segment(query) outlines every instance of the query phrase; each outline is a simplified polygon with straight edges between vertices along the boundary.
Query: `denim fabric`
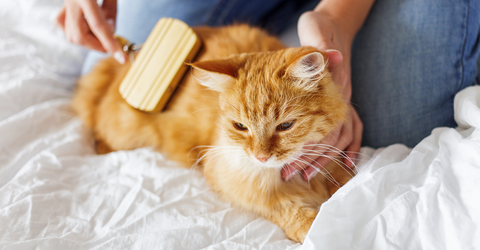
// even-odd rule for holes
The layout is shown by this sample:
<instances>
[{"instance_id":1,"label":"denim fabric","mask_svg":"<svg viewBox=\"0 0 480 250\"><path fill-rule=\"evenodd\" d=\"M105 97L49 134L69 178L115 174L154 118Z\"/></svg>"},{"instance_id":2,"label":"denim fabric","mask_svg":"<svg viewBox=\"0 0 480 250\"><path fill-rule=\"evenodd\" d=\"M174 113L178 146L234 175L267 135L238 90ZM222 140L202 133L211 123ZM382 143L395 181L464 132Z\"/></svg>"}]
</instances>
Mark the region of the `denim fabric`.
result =
<instances>
[{"instance_id":1,"label":"denim fabric","mask_svg":"<svg viewBox=\"0 0 480 250\"><path fill-rule=\"evenodd\" d=\"M306 11L305 6L311 7L312 0L268 0L264 1L246 0L220 0L219 5L215 6L215 11L208 22L205 24L212 26L217 26L239 22L259 26L265 29L272 34L279 34L287 25L292 19L298 19L299 15L297 11L301 10Z\"/></svg>"},{"instance_id":2,"label":"denim fabric","mask_svg":"<svg viewBox=\"0 0 480 250\"><path fill-rule=\"evenodd\" d=\"M353 46L352 63L352 101L364 124L363 145L374 147L381 147L399 143L412 147L429 135L433 128L443 126L452 127L456 126L453 113L453 100L456 93L465 87L476 84L478 71L477 61L479 57L480 1L456 0L377 0L374 5L362 29L357 36Z\"/></svg>"},{"instance_id":3,"label":"denim fabric","mask_svg":"<svg viewBox=\"0 0 480 250\"><path fill-rule=\"evenodd\" d=\"M118 4L117 25L116 34L120 35L135 43L143 43L146 39L159 19L163 17L169 17L179 19L191 26L205 25L215 11L215 7L223 0L204 0L200 1L196 0L120 0Z\"/></svg>"},{"instance_id":4,"label":"denim fabric","mask_svg":"<svg viewBox=\"0 0 480 250\"><path fill-rule=\"evenodd\" d=\"M205 25L214 26L218 26L236 23L247 23L260 26L265 28L270 32L275 34L281 31L286 25L290 16L294 15L296 10L311 0L298 0L294 1L280 0L265 0L261 1L247 0L204 0L200 1L196 0L122 0L119 2L118 13L117 34L121 35L134 42L139 43L144 42L158 20L163 17L170 17L179 19L191 26Z\"/></svg>"}]
</instances>

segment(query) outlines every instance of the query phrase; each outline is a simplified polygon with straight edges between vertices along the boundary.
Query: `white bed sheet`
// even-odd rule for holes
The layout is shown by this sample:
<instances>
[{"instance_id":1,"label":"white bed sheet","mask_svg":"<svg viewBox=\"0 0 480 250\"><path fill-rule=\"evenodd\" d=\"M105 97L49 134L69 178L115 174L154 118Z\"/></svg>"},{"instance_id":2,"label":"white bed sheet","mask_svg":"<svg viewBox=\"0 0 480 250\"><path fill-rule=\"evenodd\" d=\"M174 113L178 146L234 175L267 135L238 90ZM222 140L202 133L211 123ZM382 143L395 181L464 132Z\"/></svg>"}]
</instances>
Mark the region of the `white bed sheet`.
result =
<instances>
[{"instance_id":1,"label":"white bed sheet","mask_svg":"<svg viewBox=\"0 0 480 250\"><path fill-rule=\"evenodd\" d=\"M85 56L85 51L64 41L63 34L52 25L62 0L0 0L0 105L0 249L310 249L480 249L480 208L478 191L480 187L480 87L466 89L456 100L456 116L461 126L457 129L439 128L413 150L397 144L377 151L366 148L362 150L370 161L361 166L359 174L323 205L303 247L287 239L282 230L270 222L256 215L231 206L212 192L199 172L175 167L175 163L165 160L162 155L147 148L113 153L101 156L95 155L91 135L74 115L70 106L71 93Z\"/></svg>"},{"instance_id":2,"label":"white bed sheet","mask_svg":"<svg viewBox=\"0 0 480 250\"><path fill-rule=\"evenodd\" d=\"M0 249L296 249L300 244L288 240L282 230L272 223L254 214L231 206L210 189L199 171L175 167L175 163L165 160L162 155L148 148L99 156L94 153L92 137L72 111L70 106L71 94L85 56L85 51L66 42L62 33L53 26L53 20L63 1L42 0L0 1L0 88Z\"/></svg>"},{"instance_id":3,"label":"white bed sheet","mask_svg":"<svg viewBox=\"0 0 480 250\"><path fill-rule=\"evenodd\" d=\"M301 249L364 249L368 250L383 249L459 249L480 249L480 86L463 89L455 98L455 117L459 127L455 129L451 128L437 128L413 149L400 145L394 145L376 151L369 161L362 165L360 172L323 205L309 233L308 238Z\"/></svg>"}]
</instances>

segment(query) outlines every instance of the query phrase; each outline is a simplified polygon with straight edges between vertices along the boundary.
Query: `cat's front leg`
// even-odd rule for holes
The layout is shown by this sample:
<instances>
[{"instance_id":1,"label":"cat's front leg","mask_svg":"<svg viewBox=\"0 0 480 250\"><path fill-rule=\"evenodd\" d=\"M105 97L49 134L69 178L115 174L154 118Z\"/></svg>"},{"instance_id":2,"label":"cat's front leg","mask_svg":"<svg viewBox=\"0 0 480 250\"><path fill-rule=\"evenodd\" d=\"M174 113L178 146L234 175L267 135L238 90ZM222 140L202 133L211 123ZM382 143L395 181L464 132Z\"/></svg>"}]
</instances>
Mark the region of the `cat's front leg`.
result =
<instances>
[{"instance_id":1,"label":"cat's front leg","mask_svg":"<svg viewBox=\"0 0 480 250\"><path fill-rule=\"evenodd\" d=\"M206 158L204 168L204 173L208 182L214 190L222 194L224 198L241 207L248 210L253 211L278 225L286 233L287 237L298 242L302 243L318 212L315 208L321 204L325 199L324 195L325 189L319 181L314 180L308 184L299 179L299 180L286 183L281 180L279 171L275 169L263 169L260 171L243 171L248 168L242 166L238 167L228 162L224 162L226 158Z\"/></svg>"},{"instance_id":2,"label":"cat's front leg","mask_svg":"<svg viewBox=\"0 0 480 250\"><path fill-rule=\"evenodd\" d=\"M107 154L113 151L109 146L109 145L102 140L95 140L96 150L98 154Z\"/></svg>"},{"instance_id":3,"label":"cat's front leg","mask_svg":"<svg viewBox=\"0 0 480 250\"><path fill-rule=\"evenodd\" d=\"M291 206L285 205L282 208L276 209L275 208L273 213L266 217L275 223L282 228L285 232L288 238L303 243L304 240L311 226L317 215L318 211L315 209L309 207L294 205L292 204Z\"/></svg>"}]
</instances>

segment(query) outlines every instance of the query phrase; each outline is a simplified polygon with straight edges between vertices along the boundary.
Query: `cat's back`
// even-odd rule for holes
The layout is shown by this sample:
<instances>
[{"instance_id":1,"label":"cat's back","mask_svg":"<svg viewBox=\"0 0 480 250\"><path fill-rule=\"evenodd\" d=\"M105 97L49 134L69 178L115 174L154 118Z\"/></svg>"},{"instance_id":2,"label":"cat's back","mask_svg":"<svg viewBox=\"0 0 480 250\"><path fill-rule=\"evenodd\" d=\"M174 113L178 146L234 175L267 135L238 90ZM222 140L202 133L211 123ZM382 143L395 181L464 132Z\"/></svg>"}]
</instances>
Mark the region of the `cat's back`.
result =
<instances>
[{"instance_id":1,"label":"cat's back","mask_svg":"<svg viewBox=\"0 0 480 250\"><path fill-rule=\"evenodd\" d=\"M235 54L272 51L285 48L285 46L276 38L270 35L266 32L260 29L244 24L239 24L218 28L201 26L193 29L203 42L203 48L196 61L208 60L225 58Z\"/></svg>"}]
</instances>

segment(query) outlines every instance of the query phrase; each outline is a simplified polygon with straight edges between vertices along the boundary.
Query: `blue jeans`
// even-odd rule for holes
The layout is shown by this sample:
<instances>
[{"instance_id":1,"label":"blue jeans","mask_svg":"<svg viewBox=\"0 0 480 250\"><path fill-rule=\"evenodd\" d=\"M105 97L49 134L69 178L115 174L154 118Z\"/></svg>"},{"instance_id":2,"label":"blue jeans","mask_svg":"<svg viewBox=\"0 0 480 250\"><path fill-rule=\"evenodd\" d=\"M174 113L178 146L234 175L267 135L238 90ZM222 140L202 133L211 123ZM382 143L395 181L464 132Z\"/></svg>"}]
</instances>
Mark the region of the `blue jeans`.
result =
<instances>
[{"instance_id":1,"label":"blue jeans","mask_svg":"<svg viewBox=\"0 0 480 250\"><path fill-rule=\"evenodd\" d=\"M352 55L352 101L364 124L363 146L381 147L396 143L402 143L411 147L430 134L433 128L441 126L455 127L453 112L453 99L456 93L465 87L478 83L479 62L480 0L377 0L374 5L363 27L355 39ZM117 33L137 43L144 41L159 18L164 17L172 17L180 19L192 26L199 25L208 25L215 26L228 24L238 21L263 26L273 33L279 32L289 21L288 17L293 15L306 4L298 1L278 0L255 1L251 0L120 0L117 20ZM98 57L98 53L91 53L87 59L86 70ZM311 1L305 5L314 6Z\"/></svg>"},{"instance_id":2,"label":"blue jeans","mask_svg":"<svg viewBox=\"0 0 480 250\"><path fill-rule=\"evenodd\" d=\"M480 50L480 0L460 0L456 1L446 0L377 0L374 5L363 27L356 37L352 51L352 101L364 124L363 145L375 147L382 147L401 142L411 148L431 133L433 128L441 126L454 127L453 100L456 93L466 87L479 83L479 69L478 62Z\"/></svg>"}]
</instances>

